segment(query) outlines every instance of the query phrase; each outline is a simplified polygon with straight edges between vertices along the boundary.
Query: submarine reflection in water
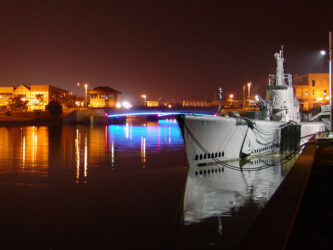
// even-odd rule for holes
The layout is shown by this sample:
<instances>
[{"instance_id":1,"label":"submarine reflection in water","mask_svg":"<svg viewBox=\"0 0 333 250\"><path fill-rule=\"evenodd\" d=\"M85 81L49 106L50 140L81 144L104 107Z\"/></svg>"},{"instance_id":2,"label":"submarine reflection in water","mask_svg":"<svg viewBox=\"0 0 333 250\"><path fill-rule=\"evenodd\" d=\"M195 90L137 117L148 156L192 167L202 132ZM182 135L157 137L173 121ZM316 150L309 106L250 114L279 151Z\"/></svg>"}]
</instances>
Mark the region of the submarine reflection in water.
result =
<instances>
[{"instance_id":1,"label":"submarine reflection in water","mask_svg":"<svg viewBox=\"0 0 333 250\"><path fill-rule=\"evenodd\" d=\"M222 221L223 217L229 217L236 212L251 203L262 209L274 193L297 159L299 154L293 156L287 161L283 161L283 156L276 154L259 158L251 159L245 162L239 161L228 162L225 166L218 164L202 167L191 167L188 173L183 204L183 221L185 225L201 222L209 218L214 217L218 217L218 230L220 235L222 232Z\"/></svg>"}]
</instances>

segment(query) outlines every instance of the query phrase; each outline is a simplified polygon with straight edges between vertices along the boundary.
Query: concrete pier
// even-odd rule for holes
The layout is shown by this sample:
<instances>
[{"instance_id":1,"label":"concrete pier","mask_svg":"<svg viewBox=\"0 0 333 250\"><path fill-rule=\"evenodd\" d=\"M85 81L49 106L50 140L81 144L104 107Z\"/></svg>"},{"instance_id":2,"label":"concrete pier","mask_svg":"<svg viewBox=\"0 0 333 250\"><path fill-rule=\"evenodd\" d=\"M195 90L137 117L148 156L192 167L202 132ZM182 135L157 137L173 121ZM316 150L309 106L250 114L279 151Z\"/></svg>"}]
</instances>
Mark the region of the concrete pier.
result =
<instances>
[{"instance_id":1,"label":"concrete pier","mask_svg":"<svg viewBox=\"0 0 333 250\"><path fill-rule=\"evenodd\" d=\"M333 138L324 133L312 139L305 147L301 155L285 179L259 216L256 221L242 241L240 245L239 249L328 249L327 247L332 245L331 235L333 226L333 218L331 200L333 196L333 189L329 187L333 172ZM326 220L323 218L322 223L318 223L314 218L324 216L322 210L326 211L329 207L331 209ZM320 233L324 228L329 228L329 233ZM303 224L306 224L307 230L304 230Z\"/></svg>"},{"instance_id":2,"label":"concrete pier","mask_svg":"<svg viewBox=\"0 0 333 250\"><path fill-rule=\"evenodd\" d=\"M333 177L333 133L321 133L316 137L317 151L316 149L315 161L304 197L302 202L286 247L286 249L332 249L333 245L332 232L333 234L333 205L332 201L333 197L332 181Z\"/></svg>"}]
</instances>

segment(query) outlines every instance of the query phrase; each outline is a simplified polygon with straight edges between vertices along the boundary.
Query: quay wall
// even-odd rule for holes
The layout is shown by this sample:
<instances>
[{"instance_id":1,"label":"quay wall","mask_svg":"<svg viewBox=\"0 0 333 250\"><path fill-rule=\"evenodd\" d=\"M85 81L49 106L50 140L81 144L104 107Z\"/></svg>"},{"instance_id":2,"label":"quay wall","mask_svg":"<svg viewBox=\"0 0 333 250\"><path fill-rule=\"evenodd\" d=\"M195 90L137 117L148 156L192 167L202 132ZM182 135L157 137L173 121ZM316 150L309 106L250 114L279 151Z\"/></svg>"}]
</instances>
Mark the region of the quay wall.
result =
<instances>
[{"instance_id":1,"label":"quay wall","mask_svg":"<svg viewBox=\"0 0 333 250\"><path fill-rule=\"evenodd\" d=\"M78 110L74 111L63 118L63 122L66 124L82 123L99 124L107 124L107 117L105 117L104 109L89 109L85 110Z\"/></svg>"},{"instance_id":2,"label":"quay wall","mask_svg":"<svg viewBox=\"0 0 333 250\"><path fill-rule=\"evenodd\" d=\"M241 243L239 249L285 249L287 243L291 232L308 183L314 163L316 150L316 143L314 139L312 139L306 145L297 161L275 193L266 205L263 211L259 216Z\"/></svg>"}]
</instances>

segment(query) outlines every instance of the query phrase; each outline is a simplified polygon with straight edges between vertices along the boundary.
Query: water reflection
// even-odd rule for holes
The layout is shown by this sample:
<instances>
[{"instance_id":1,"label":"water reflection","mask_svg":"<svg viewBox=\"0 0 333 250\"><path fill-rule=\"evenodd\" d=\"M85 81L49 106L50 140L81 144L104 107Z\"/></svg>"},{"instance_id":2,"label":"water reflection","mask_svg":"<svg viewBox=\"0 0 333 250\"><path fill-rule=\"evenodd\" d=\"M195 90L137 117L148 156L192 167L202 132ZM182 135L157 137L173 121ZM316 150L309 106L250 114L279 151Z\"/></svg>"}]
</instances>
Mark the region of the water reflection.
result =
<instances>
[{"instance_id":1,"label":"water reflection","mask_svg":"<svg viewBox=\"0 0 333 250\"><path fill-rule=\"evenodd\" d=\"M76 178L76 182L79 183L81 177L83 183L87 183L88 171L88 167L98 167L98 166L124 169L138 166L145 168L150 165L155 165L155 159L150 158L157 153L165 153L171 151L183 150L183 144L179 128L175 120L165 120L157 122L146 122L141 125L135 125L131 123L127 123L124 125L110 125L90 127L80 126L76 127L75 140ZM160 138L162 133L166 140L161 142Z\"/></svg>"},{"instance_id":2,"label":"water reflection","mask_svg":"<svg viewBox=\"0 0 333 250\"><path fill-rule=\"evenodd\" d=\"M48 163L49 151L48 135L48 131L46 127L40 127L30 126L32 127L16 128L11 127L5 128L0 128L0 161L2 162L1 166L10 166L20 171L29 172L36 172L38 167L39 170L47 168Z\"/></svg>"},{"instance_id":3,"label":"water reflection","mask_svg":"<svg viewBox=\"0 0 333 250\"><path fill-rule=\"evenodd\" d=\"M0 127L0 160L2 163L0 167L1 173L23 172L38 175L51 175L59 174L59 169L66 171L72 171L72 177L76 183L87 183L90 168L103 167L108 167L116 169L144 168L153 166L160 167L168 167L168 161L164 161L170 151L174 152L179 151L183 156L183 143L179 128L175 120L170 121L150 122L145 122L141 125L135 125L131 123L124 125L91 126L42 126L38 127L34 126L22 127Z\"/></svg>"},{"instance_id":4,"label":"water reflection","mask_svg":"<svg viewBox=\"0 0 333 250\"><path fill-rule=\"evenodd\" d=\"M76 129L75 138L75 156L76 176L76 183L79 183L82 177L82 182L85 183L87 182L88 161L88 134L83 131L78 130L80 129Z\"/></svg>"},{"instance_id":5,"label":"water reflection","mask_svg":"<svg viewBox=\"0 0 333 250\"><path fill-rule=\"evenodd\" d=\"M141 137L141 163L143 164L142 167L145 168L146 158L146 139L145 137Z\"/></svg>"},{"instance_id":6,"label":"water reflection","mask_svg":"<svg viewBox=\"0 0 333 250\"><path fill-rule=\"evenodd\" d=\"M129 248L155 248L162 245L167 249L209 249L223 238L223 249L229 249L238 239L268 200L289 170L295 159L286 164L271 166L280 160L280 156L267 157L238 162L229 162L227 166L216 165L188 168L181 135L177 123L173 121L147 122L140 125L129 123L125 125L16 127L0 128L0 185L8 190L3 196L2 222L6 226L2 232L10 245L19 235L26 235L24 244L32 239L35 244L34 236L49 232L45 238L45 248L108 248L117 242L121 248L126 248L126 243L134 246ZM22 188L21 184L29 184L28 188ZM32 225L28 233L25 225ZM123 242L123 235L131 241ZM21 215L19 220L15 220L17 214ZM73 237L63 237L67 233ZM267 164L269 168L260 168ZM181 217L181 226L177 221Z\"/></svg>"},{"instance_id":7,"label":"water reflection","mask_svg":"<svg viewBox=\"0 0 333 250\"><path fill-rule=\"evenodd\" d=\"M245 161L247 162L238 161L228 162L226 166L218 165L212 165L204 167L191 167L189 170L186 185L183 204L183 218L185 226L201 222L211 218L216 217L218 221L218 226L217 230L220 235L223 230L223 218L233 216L249 204L255 205L260 210L268 201L282 181L298 157L298 154L289 160L281 162L283 158L281 155L270 155L259 158Z\"/></svg>"}]
</instances>

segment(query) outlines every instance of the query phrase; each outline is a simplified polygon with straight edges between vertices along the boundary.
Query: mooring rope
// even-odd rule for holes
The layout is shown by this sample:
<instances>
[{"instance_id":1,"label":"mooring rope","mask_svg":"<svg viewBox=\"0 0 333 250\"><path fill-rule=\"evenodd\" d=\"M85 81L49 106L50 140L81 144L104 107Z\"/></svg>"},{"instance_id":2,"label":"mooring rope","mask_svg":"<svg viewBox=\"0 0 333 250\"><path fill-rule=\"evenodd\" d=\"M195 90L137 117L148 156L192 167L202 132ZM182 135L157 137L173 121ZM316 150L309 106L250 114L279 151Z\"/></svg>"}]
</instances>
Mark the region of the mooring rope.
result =
<instances>
[{"instance_id":1,"label":"mooring rope","mask_svg":"<svg viewBox=\"0 0 333 250\"><path fill-rule=\"evenodd\" d=\"M263 165L264 166L252 167L238 167L228 164L228 163L215 158L211 158L212 160L218 164L230 169L241 171L256 171L264 169L275 166L279 164L281 164L289 160L301 150L307 142L298 147L296 150L288 154L281 158L281 160L275 163ZM183 126L196 144L201 150L207 154L210 154L206 148L205 150L205 148L193 134L192 132L185 123L185 120L183 120L182 123ZM308 136L310 135L306 136L306 137L310 137ZM304 138L306 138L305 137L301 137ZM260 156L259 159L261 159ZM246 120L248 119L243 119Z\"/></svg>"}]
</instances>

